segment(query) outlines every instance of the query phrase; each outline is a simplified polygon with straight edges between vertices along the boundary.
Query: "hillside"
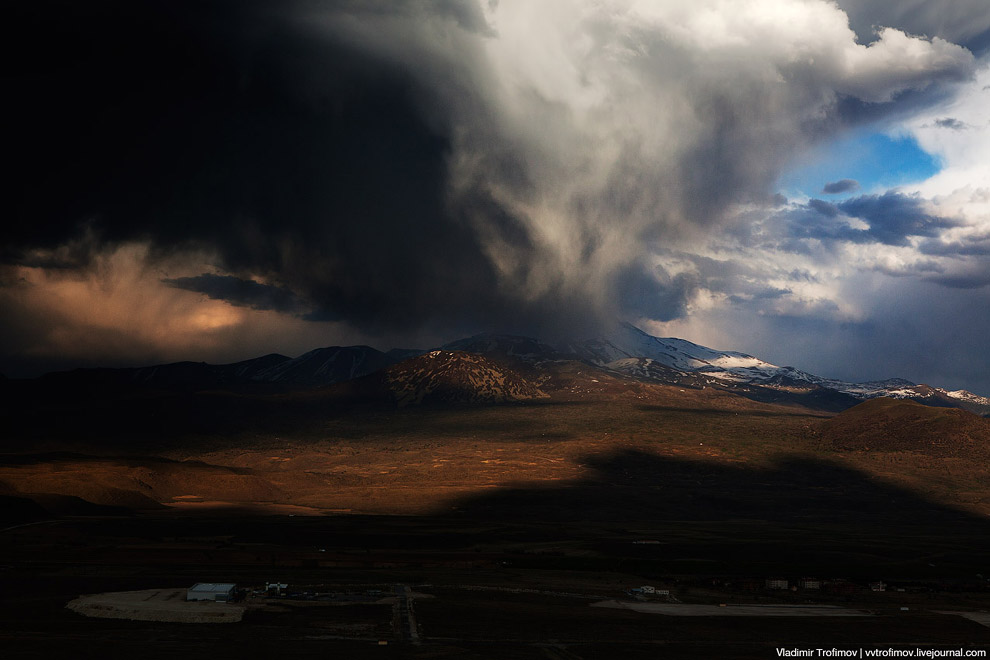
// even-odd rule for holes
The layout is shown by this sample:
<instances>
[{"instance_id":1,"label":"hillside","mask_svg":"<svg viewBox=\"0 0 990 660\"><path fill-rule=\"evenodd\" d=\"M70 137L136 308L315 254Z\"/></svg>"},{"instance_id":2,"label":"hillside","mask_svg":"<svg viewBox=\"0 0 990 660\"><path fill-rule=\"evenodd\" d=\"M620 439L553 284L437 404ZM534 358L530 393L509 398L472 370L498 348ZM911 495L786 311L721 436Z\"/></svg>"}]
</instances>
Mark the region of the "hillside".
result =
<instances>
[{"instance_id":1,"label":"hillside","mask_svg":"<svg viewBox=\"0 0 990 660\"><path fill-rule=\"evenodd\" d=\"M840 451L886 452L915 452L934 457L990 457L990 421L965 410L927 406L913 401L878 398L866 401L841 413L823 424L823 439L827 447Z\"/></svg>"},{"instance_id":2,"label":"hillside","mask_svg":"<svg viewBox=\"0 0 990 660\"><path fill-rule=\"evenodd\" d=\"M518 373L483 356L469 353L437 350L424 355L406 360L385 370L383 377L383 382L389 394L400 407L412 404L433 403L497 403L547 398L547 394Z\"/></svg>"},{"instance_id":3,"label":"hillside","mask_svg":"<svg viewBox=\"0 0 990 660\"><path fill-rule=\"evenodd\" d=\"M296 386L311 387L321 386L345 381L379 371L396 361L384 353L368 346L352 346L346 347L334 346L312 350L294 359L287 359L251 375L251 380Z\"/></svg>"}]
</instances>

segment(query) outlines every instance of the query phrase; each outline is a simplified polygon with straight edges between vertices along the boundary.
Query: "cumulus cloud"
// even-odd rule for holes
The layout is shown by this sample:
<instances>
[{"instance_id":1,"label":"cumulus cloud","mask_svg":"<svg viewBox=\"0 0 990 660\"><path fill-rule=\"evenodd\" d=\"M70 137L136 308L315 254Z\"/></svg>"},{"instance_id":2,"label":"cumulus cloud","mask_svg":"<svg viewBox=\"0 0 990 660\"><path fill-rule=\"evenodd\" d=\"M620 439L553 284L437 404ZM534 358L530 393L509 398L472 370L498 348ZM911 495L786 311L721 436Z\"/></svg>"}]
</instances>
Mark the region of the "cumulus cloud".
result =
<instances>
[{"instance_id":1,"label":"cumulus cloud","mask_svg":"<svg viewBox=\"0 0 990 660\"><path fill-rule=\"evenodd\" d=\"M976 71L973 79L957 95L913 116L902 124L902 130L916 139L924 150L938 157L942 165L940 172L929 179L914 186L915 191L932 200L948 212L965 216L969 222L986 225L990 212L990 115L987 110L990 104L990 59L985 58ZM946 118L952 118L952 127L938 123Z\"/></svg>"}]
</instances>

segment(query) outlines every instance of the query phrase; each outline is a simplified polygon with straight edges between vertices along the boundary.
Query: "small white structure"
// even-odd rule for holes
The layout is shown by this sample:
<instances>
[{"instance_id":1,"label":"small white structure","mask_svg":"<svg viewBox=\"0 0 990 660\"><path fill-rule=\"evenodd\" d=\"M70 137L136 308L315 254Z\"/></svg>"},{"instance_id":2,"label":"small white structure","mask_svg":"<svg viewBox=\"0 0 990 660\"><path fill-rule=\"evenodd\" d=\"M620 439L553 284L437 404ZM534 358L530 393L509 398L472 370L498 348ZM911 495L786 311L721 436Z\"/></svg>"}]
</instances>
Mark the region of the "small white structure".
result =
<instances>
[{"instance_id":1,"label":"small white structure","mask_svg":"<svg viewBox=\"0 0 990 660\"><path fill-rule=\"evenodd\" d=\"M822 588L822 584L821 580L814 578L803 578L799 580L798 587L802 589L813 590L819 590Z\"/></svg>"},{"instance_id":2,"label":"small white structure","mask_svg":"<svg viewBox=\"0 0 990 660\"><path fill-rule=\"evenodd\" d=\"M186 601L203 601L228 602L234 600L234 592L237 584L229 583L197 583L187 590Z\"/></svg>"},{"instance_id":3,"label":"small white structure","mask_svg":"<svg viewBox=\"0 0 990 660\"><path fill-rule=\"evenodd\" d=\"M887 587L886 583L880 581L876 581L869 584L871 590L875 592L885 592Z\"/></svg>"},{"instance_id":4,"label":"small white structure","mask_svg":"<svg viewBox=\"0 0 990 660\"><path fill-rule=\"evenodd\" d=\"M266 593L271 596L281 596L288 587L288 583L266 583Z\"/></svg>"},{"instance_id":5,"label":"small white structure","mask_svg":"<svg viewBox=\"0 0 990 660\"><path fill-rule=\"evenodd\" d=\"M644 585L639 588L642 593L647 594L654 594L657 592L656 591L655 587L651 586L646 586Z\"/></svg>"},{"instance_id":6,"label":"small white structure","mask_svg":"<svg viewBox=\"0 0 990 660\"><path fill-rule=\"evenodd\" d=\"M770 578L765 580L765 588L773 590L786 590L789 588L789 584L788 580L784 579L776 578Z\"/></svg>"}]
</instances>

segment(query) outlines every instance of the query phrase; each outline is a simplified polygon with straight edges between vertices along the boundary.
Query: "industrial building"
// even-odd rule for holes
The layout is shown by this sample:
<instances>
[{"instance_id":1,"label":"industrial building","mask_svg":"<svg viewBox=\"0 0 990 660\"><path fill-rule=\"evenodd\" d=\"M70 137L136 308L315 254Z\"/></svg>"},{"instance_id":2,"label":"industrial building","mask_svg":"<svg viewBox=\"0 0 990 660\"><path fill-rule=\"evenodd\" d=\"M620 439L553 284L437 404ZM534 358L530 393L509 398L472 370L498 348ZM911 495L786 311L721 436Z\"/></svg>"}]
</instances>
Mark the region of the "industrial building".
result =
<instances>
[{"instance_id":1,"label":"industrial building","mask_svg":"<svg viewBox=\"0 0 990 660\"><path fill-rule=\"evenodd\" d=\"M204 601L226 602L233 601L236 584L230 583L197 583L187 590L186 601Z\"/></svg>"}]
</instances>

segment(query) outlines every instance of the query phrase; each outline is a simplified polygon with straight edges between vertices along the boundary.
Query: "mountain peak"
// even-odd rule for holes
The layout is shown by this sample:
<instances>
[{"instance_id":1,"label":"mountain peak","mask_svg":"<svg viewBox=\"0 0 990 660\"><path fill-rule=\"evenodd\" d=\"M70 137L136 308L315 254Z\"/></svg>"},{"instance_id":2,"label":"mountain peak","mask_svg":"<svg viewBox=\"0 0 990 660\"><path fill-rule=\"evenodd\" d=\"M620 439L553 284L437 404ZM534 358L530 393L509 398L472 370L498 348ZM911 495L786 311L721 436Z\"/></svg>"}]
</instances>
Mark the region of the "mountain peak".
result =
<instances>
[{"instance_id":1,"label":"mountain peak","mask_svg":"<svg viewBox=\"0 0 990 660\"><path fill-rule=\"evenodd\" d=\"M296 358L280 362L255 374L252 378L256 380L308 386L321 385L348 380L378 371L393 363L392 359L382 352L368 346L333 346L314 349Z\"/></svg>"},{"instance_id":2,"label":"mountain peak","mask_svg":"<svg viewBox=\"0 0 990 660\"><path fill-rule=\"evenodd\" d=\"M385 372L385 383L399 406L424 403L495 403L546 398L546 394L518 373L478 354L438 349L391 366Z\"/></svg>"}]
</instances>

